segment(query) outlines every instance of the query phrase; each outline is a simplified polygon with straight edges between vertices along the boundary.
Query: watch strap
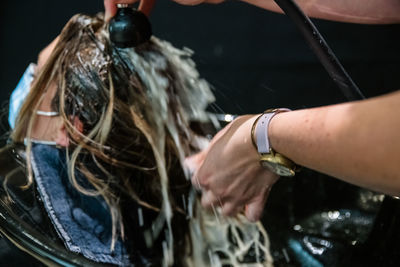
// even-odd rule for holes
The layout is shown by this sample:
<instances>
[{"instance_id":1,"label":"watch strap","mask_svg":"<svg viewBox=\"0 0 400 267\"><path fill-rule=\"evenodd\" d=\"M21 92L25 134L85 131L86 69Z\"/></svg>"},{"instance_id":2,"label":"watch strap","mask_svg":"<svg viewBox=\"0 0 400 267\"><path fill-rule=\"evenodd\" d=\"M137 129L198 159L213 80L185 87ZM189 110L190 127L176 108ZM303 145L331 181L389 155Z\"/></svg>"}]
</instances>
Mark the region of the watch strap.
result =
<instances>
[{"instance_id":1,"label":"watch strap","mask_svg":"<svg viewBox=\"0 0 400 267\"><path fill-rule=\"evenodd\" d=\"M290 109L284 108L280 108L278 109L274 109L265 111L258 119L256 123L255 133L257 149L260 154L266 154L270 153L270 149L271 149L268 136L268 132L269 124L272 118L277 114L283 112L290 111Z\"/></svg>"}]
</instances>

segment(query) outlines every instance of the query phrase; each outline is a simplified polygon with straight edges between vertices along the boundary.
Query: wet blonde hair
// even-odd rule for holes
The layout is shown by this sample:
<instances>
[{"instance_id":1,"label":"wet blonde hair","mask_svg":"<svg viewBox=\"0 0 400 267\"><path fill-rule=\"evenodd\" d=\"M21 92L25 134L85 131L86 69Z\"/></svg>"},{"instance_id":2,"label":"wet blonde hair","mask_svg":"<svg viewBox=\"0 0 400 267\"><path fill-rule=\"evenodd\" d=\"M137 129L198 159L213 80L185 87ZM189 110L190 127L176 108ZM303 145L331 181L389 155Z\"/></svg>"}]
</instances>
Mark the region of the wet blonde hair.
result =
<instances>
[{"instance_id":1,"label":"wet blonde hair","mask_svg":"<svg viewBox=\"0 0 400 267\"><path fill-rule=\"evenodd\" d=\"M179 50L154 37L147 43L136 48L122 49L114 48L109 41L107 27L101 14L96 16L75 15L64 28L53 52L34 82L30 93L20 111L12 138L17 143L28 139L27 150L28 185L32 184L33 180L29 157L31 148L30 138L39 105L52 82L57 83L57 94L53 101L53 108L58 111L63 120L70 142L67 152L69 178L77 190L87 195L102 196L108 205L112 219L112 248L118 235L125 237L127 217L131 216L130 203L136 203L146 210L151 222L149 232L144 232L144 239L148 248L159 238L162 242L164 264L169 265L177 258L189 265L200 261L184 258L189 254L201 252L199 258L208 258L212 244L232 257L236 257L222 237L230 225L238 238L244 236L243 232L239 235L237 229L252 229L244 232L249 239L241 244L243 251L250 248L249 242L253 242L257 251L264 251L261 258L268 259L267 236L260 225L246 224L245 220L227 220L223 223L208 215L198 208L198 198L193 190L182 166L184 158L197 150L198 137L189 126L191 121L206 121L210 118L204 109L214 98L206 82L200 78L190 57L191 50ZM82 186L76 176L76 171L84 174L92 189ZM83 124L82 129L78 129L75 125L77 118ZM208 241L217 235L221 236L220 240ZM195 222L189 219L194 216L200 218ZM192 246L198 246L197 252ZM163 231L166 236L159 235Z\"/></svg>"}]
</instances>

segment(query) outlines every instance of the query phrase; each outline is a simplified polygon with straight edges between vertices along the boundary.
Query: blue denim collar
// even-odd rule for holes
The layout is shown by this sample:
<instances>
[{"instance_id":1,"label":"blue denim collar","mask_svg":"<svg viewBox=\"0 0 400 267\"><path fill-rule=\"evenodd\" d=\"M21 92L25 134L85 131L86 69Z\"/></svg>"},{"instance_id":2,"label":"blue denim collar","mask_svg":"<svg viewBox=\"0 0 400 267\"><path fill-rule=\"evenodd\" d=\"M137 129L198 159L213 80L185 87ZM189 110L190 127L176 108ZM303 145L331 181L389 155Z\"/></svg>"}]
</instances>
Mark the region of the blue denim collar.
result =
<instances>
[{"instance_id":1,"label":"blue denim collar","mask_svg":"<svg viewBox=\"0 0 400 267\"><path fill-rule=\"evenodd\" d=\"M87 258L96 262L120 265L126 266L130 265L129 256L122 240L119 238L115 244L115 250L111 252L111 217L107 205L102 197L95 197L87 196L79 192L73 187L68 178L66 162L66 151L52 146L40 144L33 144L31 163L38 189L46 210L54 226L65 245L69 250L81 254ZM77 172L78 180L84 181L82 175Z\"/></svg>"}]
</instances>

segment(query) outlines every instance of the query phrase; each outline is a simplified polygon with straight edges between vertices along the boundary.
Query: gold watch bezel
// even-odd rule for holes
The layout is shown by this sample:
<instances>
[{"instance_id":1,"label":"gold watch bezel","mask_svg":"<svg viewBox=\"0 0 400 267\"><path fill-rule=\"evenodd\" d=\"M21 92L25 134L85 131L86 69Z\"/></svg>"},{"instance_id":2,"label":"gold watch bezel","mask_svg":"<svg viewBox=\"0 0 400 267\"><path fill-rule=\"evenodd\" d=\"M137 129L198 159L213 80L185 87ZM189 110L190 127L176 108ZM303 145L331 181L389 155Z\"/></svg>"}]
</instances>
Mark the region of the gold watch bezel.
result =
<instances>
[{"instance_id":1,"label":"gold watch bezel","mask_svg":"<svg viewBox=\"0 0 400 267\"><path fill-rule=\"evenodd\" d=\"M271 149L270 148L270 153L266 154L260 154L260 164L264 167L268 168L269 169L273 172L281 176L291 177L295 175L297 170L298 169L296 164L292 161L281 154L277 153Z\"/></svg>"}]
</instances>

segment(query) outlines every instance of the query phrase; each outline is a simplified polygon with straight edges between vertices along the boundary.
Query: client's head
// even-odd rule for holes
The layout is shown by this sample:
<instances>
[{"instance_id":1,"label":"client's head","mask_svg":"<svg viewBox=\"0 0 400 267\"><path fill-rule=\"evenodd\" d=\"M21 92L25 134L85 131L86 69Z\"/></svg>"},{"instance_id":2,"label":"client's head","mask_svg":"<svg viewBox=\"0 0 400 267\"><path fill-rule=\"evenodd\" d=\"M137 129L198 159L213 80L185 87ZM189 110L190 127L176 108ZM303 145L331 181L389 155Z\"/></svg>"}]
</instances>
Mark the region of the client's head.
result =
<instances>
[{"instance_id":1,"label":"client's head","mask_svg":"<svg viewBox=\"0 0 400 267\"><path fill-rule=\"evenodd\" d=\"M65 26L51 55L40 71L32 86L31 92L21 109L13 136L14 141L20 142L33 139L44 139L48 137L57 140L59 145L66 146L70 152L69 167L70 178L75 187L85 194L102 195L109 206L114 220L114 229L123 232L121 212L123 208L120 203L131 199L148 209L163 213L168 220L177 212L183 214L182 196L188 194L190 185L184 174L181 163L191 150L197 149L191 145L194 137L188 126L190 120L206 120L205 106L213 99L205 82L199 79L193 63L189 58L190 51L176 50L169 44L154 38L147 43L134 49L117 49L109 42L106 26L101 16L91 17L76 14ZM44 119L37 112L45 102L51 103L47 108L59 113L59 118L52 122L55 133L48 133L48 136L37 136L40 131L37 126ZM76 167L83 173L92 186L90 190L80 185L74 176Z\"/></svg>"},{"instance_id":2,"label":"client's head","mask_svg":"<svg viewBox=\"0 0 400 267\"><path fill-rule=\"evenodd\" d=\"M78 191L87 195L102 196L108 205L113 223L113 240L119 235L129 238L134 225L132 207L138 206L142 208L152 234L142 237L148 248L160 241L168 248L174 247L173 253L183 259L189 253L199 254L199 258L208 258L209 251L229 256L229 260L238 258L226 241L238 228L247 229L234 237L246 240L239 249L244 256L251 249L256 251L264 259L268 256L266 235L258 225L248 225L243 221L230 221L215 223L215 218L192 209L199 203L182 166L184 158L198 149L198 138L189 127L190 121L205 121L209 118L204 108L214 99L206 82L200 78L190 57L192 51L176 49L169 44L154 37L148 42L136 48L118 49L110 43L106 24L101 15L93 17L77 14L65 26L49 58L39 72L32 86L31 91L20 112L12 138L16 142L26 141L28 157L32 139L49 139L66 148L70 181ZM60 115L50 120L36 111L45 109ZM76 176L77 172L84 175L90 186L84 185ZM198 239L194 242L189 242L194 235ZM199 218L195 223L193 216Z\"/></svg>"}]
</instances>

